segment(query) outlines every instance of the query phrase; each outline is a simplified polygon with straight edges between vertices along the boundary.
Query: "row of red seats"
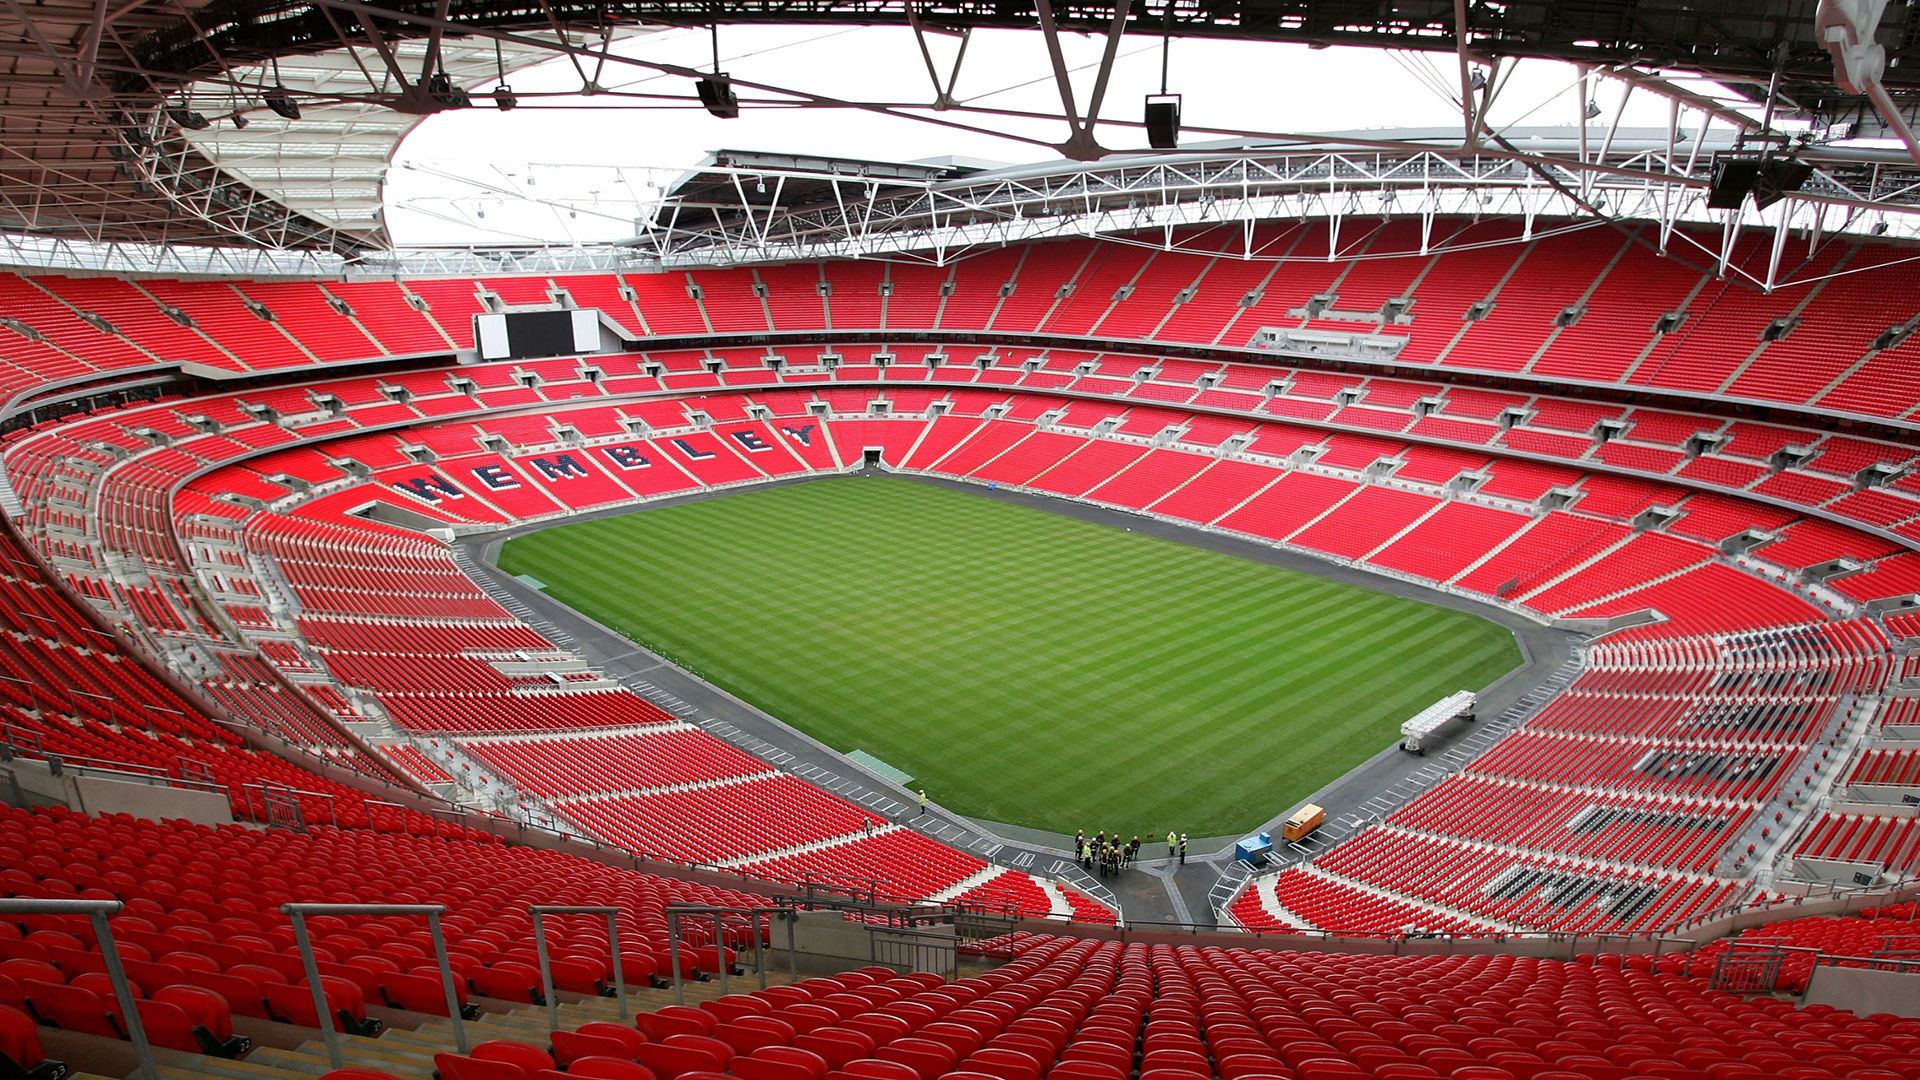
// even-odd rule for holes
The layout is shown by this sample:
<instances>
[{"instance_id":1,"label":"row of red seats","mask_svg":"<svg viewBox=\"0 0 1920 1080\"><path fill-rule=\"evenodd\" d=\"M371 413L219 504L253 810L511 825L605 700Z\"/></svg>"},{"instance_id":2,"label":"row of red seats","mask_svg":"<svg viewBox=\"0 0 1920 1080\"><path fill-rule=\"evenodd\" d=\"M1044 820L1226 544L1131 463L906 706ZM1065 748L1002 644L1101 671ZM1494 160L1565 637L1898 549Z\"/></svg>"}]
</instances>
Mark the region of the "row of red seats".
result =
<instances>
[{"instance_id":1,"label":"row of red seats","mask_svg":"<svg viewBox=\"0 0 1920 1080\"><path fill-rule=\"evenodd\" d=\"M144 366L166 356L236 370L294 368L324 360L448 351L468 341L483 292L520 303L549 303L563 293L575 304L598 307L636 335L787 330L927 328L1029 332L1240 345L1263 325L1383 333L1407 339L1402 358L1451 368L1640 385L1898 415L1920 394L1894 349L1868 358L1871 339L1912 314L1894 304L1911 272L1890 248L1868 243L1805 251L1815 283L1764 294L1731 275L1718 280L1615 238L1537 237L1528 246L1478 246L1520 238L1512 222L1449 222L1445 230L1470 248L1429 250L1403 221L1383 221L1371 229L1397 257L1358 261L1212 259L1218 241L1200 232L1194 252L1075 239L1034 244L929 270L848 262L664 273L365 283L190 282L11 276L0 283L0 297L40 338L10 345L11 380L20 386L94 369ZM1327 222L1258 225L1255 248L1325 252L1332 246ZM1334 310L1378 320L1386 297L1410 301L1411 322L1389 325L1303 319L1290 312L1331 288ZM1792 310L1799 319L1788 336L1753 349L1773 320ZM1735 265L1766 261L1765 245L1742 238ZM1817 280L1841 259L1867 276ZM1491 317L1463 323L1469 305L1492 297ZM1668 313L1681 312L1679 329L1661 334L1654 324ZM1577 304L1583 317L1571 327L1557 327L1558 316ZM1717 241L1703 237L1697 252L1710 260Z\"/></svg>"},{"instance_id":2,"label":"row of red seats","mask_svg":"<svg viewBox=\"0 0 1920 1080\"><path fill-rule=\"evenodd\" d=\"M1222 388L1195 392L1195 380L1235 369L1170 361L1147 367L1156 378L1140 384L1106 377L1096 354L1056 350L1045 357L1047 368L1028 376L1019 365L1031 351L1013 350L995 356L1017 383L1043 389L1071 385L1078 391L1231 408L1376 428L1389 416L1388 430L1492 445L1496 436L1514 447L1585 460L1592 456L1631 468L1683 474L1829 508L1877 526L1915 529L1920 503L1905 498L1905 486L1854 493L1845 481L1869 464L1903 465L1912 452L1889 444L1762 425L1687 418L1680 414L1589 405L1563 399L1514 396L1489 413L1486 397L1440 383L1419 384L1390 379L1248 368L1255 378L1225 381ZM556 399L551 390L530 391L509 376L515 371L569 388L566 395L641 388L611 384L634 376L605 371L653 362L669 374L643 388L689 390L743 384L705 371L706 354L664 352L641 357L598 359L598 384L582 378L582 364L569 360L470 369L461 375L484 403L496 407ZM367 415L348 424L392 420L394 408L411 418L424 414L375 392L379 379L317 384L310 393ZM930 371L914 361L928 352L925 346L895 349L895 365L884 369L847 362L836 375L841 378L917 375L923 379L948 370L969 378L988 375L960 362ZM1792 470L1773 476L1757 461L1787 443L1813 448L1806 472ZM1657 463L1644 456L1662 446L1672 447L1695 435L1732 438L1695 460L1672 449ZM765 352L722 352L728 372L738 363L758 381L780 378L764 366ZM1511 406L1532 414L1505 432L1484 420ZM1601 419L1624 424L1627 438L1596 442L1590 430ZM313 409L308 396L291 405L273 391L257 391L241 397L252 405L275 400L291 409ZM223 434L189 439L182 443L204 458L212 441L234 442ZM1234 394L1233 382L1254 390L1277 383L1282 395L1263 402L1259 393ZM239 413L240 425L232 434L276 429ZM1439 411L1422 418L1414 407L1430 399L1447 401ZM423 388L446 397L461 398L443 378ZM165 434L172 411L156 409L150 425ZM1651 442L1636 458L1620 457L1638 441ZM1367 401L1365 406L1336 407L1335 397ZM1128 357L1119 370L1135 373L1143 362ZM1077 370L1090 364L1097 370L1081 377ZM1555 429L1580 432L1579 436L1550 434ZM859 347L848 347L845 359L854 360ZM195 435L172 419L181 434ZM895 411L914 406L907 399Z\"/></svg>"},{"instance_id":3,"label":"row of red seats","mask_svg":"<svg viewBox=\"0 0 1920 1080\"><path fill-rule=\"evenodd\" d=\"M543 798L662 788L749 776L770 771L766 764L693 730L675 728L652 733L614 734L565 738L466 740L460 745L468 753L510 778L519 789Z\"/></svg>"},{"instance_id":4,"label":"row of red seats","mask_svg":"<svg viewBox=\"0 0 1920 1080\"><path fill-rule=\"evenodd\" d=\"M1773 990L1803 994L1819 956L1855 958L1856 962L1838 961L1842 966L1862 966L1857 960L1888 953L1909 954L1920 947L1920 905L1910 903L1863 909L1857 915L1837 917L1815 916L1782 919L1746 929L1737 935L1709 943L1694 954L1704 967L1734 949L1750 954L1767 952L1774 946L1784 946Z\"/></svg>"},{"instance_id":5,"label":"row of red seats","mask_svg":"<svg viewBox=\"0 0 1920 1080\"><path fill-rule=\"evenodd\" d=\"M1795 857L1879 868L1890 873L1906 873L1920 868L1920 820L1907 816L1848 813L1824 813L1809 826L1804 837L1794 852Z\"/></svg>"},{"instance_id":6,"label":"row of red seats","mask_svg":"<svg viewBox=\"0 0 1920 1080\"><path fill-rule=\"evenodd\" d=\"M1659 855L1651 860L1654 865L1697 865L1703 861L1710 861L1709 857L1717 846L1716 840L1723 840L1730 836L1742 815L1736 812L1727 820L1721 822L1718 828L1710 829L1705 836L1677 837L1670 832L1660 832L1661 841L1653 843L1650 848L1642 849L1657 851ZM616 824L611 818L601 822L597 817L598 827L603 830L623 828L627 831L623 834L628 842L644 843L646 850L653 850L659 843L658 837L662 828L658 825L635 831L632 827ZM1740 782L1750 782L1765 785L1775 779L1771 774L1763 774L1756 777L1739 776L1735 779ZM1371 461L1369 453L1374 448L1355 446L1352 461ZM977 430L974 441L984 437L984 433L993 429L995 425L989 422L975 424ZM1815 722L1801 716L1797 721L1801 733ZM1680 541L1673 541L1672 544L1689 551L1702 550ZM1066 445L1078 448L1087 445L1085 439L1077 439ZM963 440L955 444L959 449L955 453L963 452L969 441ZM597 814L597 809L584 807L580 812L584 815ZM1648 542L1664 538L1646 537L1643 541ZM1341 507L1352 505L1358 500L1350 500ZM1769 729L1759 734L1777 734ZM713 399L708 399L708 406L713 408ZM939 467L944 468L948 467L945 462L940 462ZM1631 580L1624 578L1614 578L1615 581ZM1696 831L1687 828L1683 833ZM1060 452L1057 446L1052 452ZM696 828L689 833L698 833Z\"/></svg>"},{"instance_id":7,"label":"row of red seats","mask_svg":"<svg viewBox=\"0 0 1920 1080\"><path fill-rule=\"evenodd\" d=\"M120 899L126 908L110 922L130 980L149 998L177 985L215 992L231 1013L316 1026L312 1001L282 903L442 903L449 958L466 991L523 1002L537 998L538 983L527 903L619 906L622 975L638 984L670 971L663 907L671 902L736 906L760 902L760 897L615 869L566 856L473 839L433 839L320 828L306 835L148 822L121 815L91 818L53 810L0 813L0 880L9 896ZM446 1004L423 921L413 917L315 916L307 923L329 1003L342 1030L367 1029L366 1002L446 1015ZM11 1004L74 1006L84 1015L104 969L88 922L77 916L32 915L0 926L0 991L19 990ZM558 986L587 994L603 990L614 973L602 918L558 915L547 921ZM731 961L733 947L751 943L743 929L716 944L708 928L689 925L682 933L683 975Z\"/></svg>"}]
</instances>

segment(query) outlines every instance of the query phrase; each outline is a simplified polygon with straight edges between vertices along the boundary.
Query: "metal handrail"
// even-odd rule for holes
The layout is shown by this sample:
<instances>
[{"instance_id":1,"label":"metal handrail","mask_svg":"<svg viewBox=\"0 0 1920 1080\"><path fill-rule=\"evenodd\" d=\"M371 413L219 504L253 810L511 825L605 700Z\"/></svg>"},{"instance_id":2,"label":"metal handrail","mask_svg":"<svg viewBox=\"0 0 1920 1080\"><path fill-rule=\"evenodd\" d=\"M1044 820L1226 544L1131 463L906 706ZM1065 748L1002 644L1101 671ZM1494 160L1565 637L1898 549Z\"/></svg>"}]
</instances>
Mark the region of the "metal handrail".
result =
<instances>
[{"instance_id":1,"label":"metal handrail","mask_svg":"<svg viewBox=\"0 0 1920 1080\"><path fill-rule=\"evenodd\" d=\"M323 987L305 922L306 917L312 915L422 915L426 917L445 992L451 1028L458 1053L465 1056L469 1049L464 1028L460 1002L452 974L440 919L447 909L443 904L385 904L287 903L279 910L290 917L297 947L303 963L332 1069L344 1067L334 1020L328 1012Z\"/></svg>"},{"instance_id":2,"label":"metal handrail","mask_svg":"<svg viewBox=\"0 0 1920 1080\"><path fill-rule=\"evenodd\" d=\"M108 917L119 913L125 905L115 900L0 898L0 913L20 913L85 915L89 917L104 967L112 985L128 1039L132 1044L141 1075L147 1080L160 1080L156 1062L110 928Z\"/></svg>"},{"instance_id":3,"label":"metal handrail","mask_svg":"<svg viewBox=\"0 0 1920 1080\"><path fill-rule=\"evenodd\" d=\"M611 906L572 906L534 905L528 908L532 920L543 993L551 1032L558 1029L557 1001L552 978L543 920L543 916L571 914L602 915L606 917L616 994L620 1016L623 1021L629 1018L616 918L622 909Z\"/></svg>"},{"instance_id":4,"label":"metal handrail","mask_svg":"<svg viewBox=\"0 0 1920 1080\"><path fill-rule=\"evenodd\" d=\"M334 827L338 828L338 811L334 793L308 791L271 781L250 782L239 785L245 795L247 811L251 814L253 807L252 792L260 791L262 816L266 815L267 808L266 799L269 791L298 797L302 799L310 798L324 800L329 812L330 824Z\"/></svg>"},{"instance_id":5,"label":"metal handrail","mask_svg":"<svg viewBox=\"0 0 1920 1080\"><path fill-rule=\"evenodd\" d=\"M47 761L56 775L65 767L88 769L99 772L115 772L170 781L176 780L162 767L48 750L38 741L37 734L8 723L1 731L5 737L0 737L0 755L36 758ZM18 732L37 735L31 746L16 741L13 736Z\"/></svg>"},{"instance_id":6,"label":"metal handrail","mask_svg":"<svg viewBox=\"0 0 1920 1080\"><path fill-rule=\"evenodd\" d=\"M867 929L869 945L869 960L881 964L880 947L884 938L888 943L905 945L909 950L909 965L918 968L924 951L938 954L948 961L947 969L940 973L944 981L951 981L957 975L959 939L954 934L943 934L930 931L899 927L869 925Z\"/></svg>"},{"instance_id":7,"label":"metal handrail","mask_svg":"<svg viewBox=\"0 0 1920 1080\"><path fill-rule=\"evenodd\" d=\"M669 950L676 1004L684 1005L684 989L681 974L679 943L681 918L689 916L713 919L716 966L719 970L721 995L727 995L729 974L724 954L726 948L724 928L729 919L736 925L745 924L750 928L760 989L766 989L766 970L760 933L760 916L767 916L790 923L788 946L790 977L797 981L797 961L793 923L797 923L797 910L787 906L775 906L742 908L701 905L673 905L665 909L668 926Z\"/></svg>"}]
</instances>

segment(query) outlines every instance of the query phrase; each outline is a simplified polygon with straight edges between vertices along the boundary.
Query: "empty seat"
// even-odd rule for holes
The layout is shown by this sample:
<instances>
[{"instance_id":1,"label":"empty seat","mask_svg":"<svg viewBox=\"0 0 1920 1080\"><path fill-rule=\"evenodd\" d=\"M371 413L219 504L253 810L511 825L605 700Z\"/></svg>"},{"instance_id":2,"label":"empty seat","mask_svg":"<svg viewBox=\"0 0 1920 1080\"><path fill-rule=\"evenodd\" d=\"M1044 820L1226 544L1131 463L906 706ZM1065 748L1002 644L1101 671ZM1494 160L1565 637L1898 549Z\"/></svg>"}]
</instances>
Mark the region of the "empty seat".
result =
<instances>
[{"instance_id":1,"label":"empty seat","mask_svg":"<svg viewBox=\"0 0 1920 1080\"><path fill-rule=\"evenodd\" d=\"M116 1021L105 1003L92 991L82 988L35 980L25 980L21 985L35 1014L62 1029L117 1039L122 1035Z\"/></svg>"},{"instance_id":2,"label":"empty seat","mask_svg":"<svg viewBox=\"0 0 1920 1080\"><path fill-rule=\"evenodd\" d=\"M635 1057L640 1046L646 1042L646 1036L634 1027L603 1021L593 1021L579 1026L576 1030L580 1035L611 1039L620 1042L624 1050L621 1056L630 1058Z\"/></svg>"},{"instance_id":3,"label":"empty seat","mask_svg":"<svg viewBox=\"0 0 1920 1080\"><path fill-rule=\"evenodd\" d=\"M444 1017L448 1015L446 984L436 973L432 976L420 973L388 973L381 976L379 984L382 996L393 1007ZM477 1020L481 1014L479 1007L464 1000L464 994L456 977L453 984L457 1003L464 1019Z\"/></svg>"},{"instance_id":4,"label":"empty seat","mask_svg":"<svg viewBox=\"0 0 1920 1080\"><path fill-rule=\"evenodd\" d=\"M581 1032L555 1030L551 1035L553 1058L563 1070L569 1068L575 1059L593 1056L631 1059L637 1050L630 1051L626 1042L618 1039Z\"/></svg>"},{"instance_id":5,"label":"empty seat","mask_svg":"<svg viewBox=\"0 0 1920 1080\"><path fill-rule=\"evenodd\" d=\"M715 1055L703 1049L650 1042L641 1047L637 1057L638 1061L652 1071L659 1080L674 1080L686 1073L701 1072L720 1072L723 1064Z\"/></svg>"},{"instance_id":6,"label":"empty seat","mask_svg":"<svg viewBox=\"0 0 1920 1080\"><path fill-rule=\"evenodd\" d=\"M322 990L329 1013L329 1022L342 1033L370 1036L378 1034L381 1028L381 1020L367 1017L357 986L345 980L322 975ZM311 989L305 984L266 983L262 988L268 1010L274 1019L309 1027L319 1027L321 1022L315 1013Z\"/></svg>"},{"instance_id":7,"label":"empty seat","mask_svg":"<svg viewBox=\"0 0 1920 1080\"><path fill-rule=\"evenodd\" d=\"M488 1040L471 1047L468 1054L471 1058L510 1063L519 1067L529 1075L555 1067L555 1061L547 1052L527 1043L511 1040Z\"/></svg>"},{"instance_id":8,"label":"empty seat","mask_svg":"<svg viewBox=\"0 0 1920 1080\"><path fill-rule=\"evenodd\" d=\"M189 984L207 989L221 996L228 1006L230 1013L261 1019L271 1019L261 987L254 981L231 974L193 970L188 973Z\"/></svg>"},{"instance_id":9,"label":"empty seat","mask_svg":"<svg viewBox=\"0 0 1920 1080\"><path fill-rule=\"evenodd\" d=\"M0 1006L0 1055L4 1055L5 1064L25 1080L60 1080L68 1073L64 1063L46 1058L41 1049L34 1020L25 1013L9 1006Z\"/></svg>"},{"instance_id":10,"label":"empty seat","mask_svg":"<svg viewBox=\"0 0 1920 1080\"><path fill-rule=\"evenodd\" d=\"M434 1056L435 1065L443 1080L532 1080L532 1075L518 1065L510 1062L437 1052Z\"/></svg>"},{"instance_id":11,"label":"empty seat","mask_svg":"<svg viewBox=\"0 0 1920 1080\"><path fill-rule=\"evenodd\" d=\"M210 1056L234 1059L243 1056L251 1049L251 1040L234 1032L228 1002L215 991L195 986L165 986L152 995L154 1000L178 1008L187 1015L194 1025L194 1033L204 1052Z\"/></svg>"},{"instance_id":12,"label":"empty seat","mask_svg":"<svg viewBox=\"0 0 1920 1080\"><path fill-rule=\"evenodd\" d=\"M212 1053L210 1048L218 1046L208 1035L204 1040L197 1032L207 1030L197 1026L187 1012L174 1004L143 998L135 1001L144 1033L150 1045L192 1053Z\"/></svg>"},{"instance_id":13,"label":"empty seat","mask_svg":"<svg viewBox=\"0 0 1920 1080\"><path fill-rule=\"evenodd\" d=\"M587 1078L591 1080L657 1080L655 1074L646 1067L624 1057L602 1056L586 1056L577 1059L570 1065L565 1075L570 1077Z\"/></svg>"},{"instance_id":14,"label":"empty seat","mask_svg":"<svg viewBox=\"0 0 1920 1080\"><path fill-rule=\"evenodd\" d=\"M470 972L468 978L476 993L510 1002L545 1005L537 969L502 960L489 967L477 968Z\"/></svg>"}]
</instances>

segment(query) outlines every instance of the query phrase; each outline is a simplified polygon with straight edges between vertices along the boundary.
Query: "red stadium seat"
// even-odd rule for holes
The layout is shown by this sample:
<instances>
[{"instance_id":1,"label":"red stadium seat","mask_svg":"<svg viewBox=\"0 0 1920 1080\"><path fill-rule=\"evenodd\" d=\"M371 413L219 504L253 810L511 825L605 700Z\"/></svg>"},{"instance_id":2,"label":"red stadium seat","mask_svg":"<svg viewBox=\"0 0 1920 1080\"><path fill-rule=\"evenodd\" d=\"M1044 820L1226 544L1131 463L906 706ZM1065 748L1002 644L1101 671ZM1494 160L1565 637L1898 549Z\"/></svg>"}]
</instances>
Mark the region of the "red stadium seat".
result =
<instances>
[{"instance_id":1,"label":"red stadium seat","mask_svg":"<svg viewBox=\"0 0 1920 1080\"><path fill-rule=\"evenodd\" d=\"M193 1032L204 1053L214 1057L237 1058L244 1056L251 1048L251 1039L234 1034L228 1002L216 992L201 987L177 985L163 987L151 995L153 1000L173 1006L186 1014L193 1026Z\"/></svg>"},{"instance_id":2,"label":"red stadium seat","mask_svg":"<svg viewBox=\"0 0 1920 1080\"><path fill-rule=\"evenodd\" d=\"M718 1057L704 1049L650 1042L641 1047L637 1056L638 1062L652 1071L659 1080L675 1080L684 1074L700 1072L721 1072L723 1063ZM690 1036L674 1036L684 1038Z\"/></svg>"},{"instance_id":3,"label":"red stadium seat","mask_svg":"<svg viewBox=\"0 0 1920 1080\"><path fill-rule=\"evenodd\" d=\"M526 1043L510 1040L488 1040L471 1047L467 1056L477 1059L509 1063L518 1066L530 1076L538 1071L555 1068L555 1061L548 1052Z\"/></svg>"},{"instance_id":4,"label":"red stadium seat","mask_svg":"<svg viewBox=\"0 0 1920 1080\"><path fill-rule=\"evenodd\" d=\"M477 1058L446 1053L434 1054L435 1065L443 1080L531 1080L532 1075L517 1064L501 1060Z\"/></svg>"},{"instance_id":5,"label":"red stadium seat","mask_svg":"<svg viewBox=\"0 0 1920 1080\"><path fill-rule=\"evenodd\" d=\"M61 1080L68 1072L63 1062L48 1059L42 1051L33 1017L11 1006L0 1006L0 1053L5 1059L0 1065L9 1065L26 1080Z\"/></svg>"},{"instance_id":6,"label":"red stadium seat","mask_svg":"<svg viewBox=\"0 0 1920 1080\"><path fill-rule=\"evenodd\" d=\"M622 1040L563 1030L555 1030L551 1036L553 1058L563 1070L569 1068L574 1059L582 1057L607 1057L631 1059L634 1053L628 1050L628 1044Z\"/></svg>"},{"instance_id":7,"label":"red stadium seat","mask_svg":"<svg viewBox=\"0 0 1920 1080\"><path fill-rule=\"evenodd\" d=\"M656 1080L655 1074L646 1067L624 1057L598 1056L588 1056L576 1059L569 1067L565 1075L593 1080Z\"/></svg>"}]
</instances>

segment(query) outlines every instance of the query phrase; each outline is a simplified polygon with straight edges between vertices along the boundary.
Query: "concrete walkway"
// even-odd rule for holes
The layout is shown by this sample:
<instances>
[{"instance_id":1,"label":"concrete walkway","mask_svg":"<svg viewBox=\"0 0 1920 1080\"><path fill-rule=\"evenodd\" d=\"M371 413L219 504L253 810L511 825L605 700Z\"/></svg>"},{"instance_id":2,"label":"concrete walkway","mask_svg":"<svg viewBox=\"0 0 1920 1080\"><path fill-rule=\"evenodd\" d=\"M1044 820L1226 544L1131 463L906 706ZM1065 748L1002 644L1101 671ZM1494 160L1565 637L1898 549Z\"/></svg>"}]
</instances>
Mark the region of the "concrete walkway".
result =
<instances>
[{"instance_id":1,"label":"concrete walkway","mask_svg":"<svg viewBox=\"0 0 1920 1080\"><path fill-rule=\"evenodd\" d=\"M963 817L930 803L926 815L916 815L917 794L866 770L817 740L719 689L495 567L505 541L550 527L726 496L737 491L812 481L804 477L741 488L709 491L504 529L456 541L457 554L476 581L536 630L663 709L748 753L876 813L1000 866L1048 878L1062 877L1079 890L1119 904L1129 924L1214 924L1214 906L1234 880L1230 849L1239 835L1190 839L1186 866L1163 857L1164 845L1145 845L1142 862L1112 878L1090 875L1070 858L1071 836ZM1493 718L1531 712L1565 684L1581 635L1551 628L1501 607L1221 532L1044 495L915 474L894 473L907 479L1138 533L1477 615L1513 631L1524 663L1480 694L1480 716ZM1327 808L1327 824L1305 843L1277 853L1282 863L1308 859L1416 797L1485 749L1510 723L1452 724L1422 757L1391 746L1305 800ZM1257 830L1274 832L1295 806L1273 806L1273 819Z\"/></svg>"}]
</instances>

